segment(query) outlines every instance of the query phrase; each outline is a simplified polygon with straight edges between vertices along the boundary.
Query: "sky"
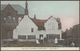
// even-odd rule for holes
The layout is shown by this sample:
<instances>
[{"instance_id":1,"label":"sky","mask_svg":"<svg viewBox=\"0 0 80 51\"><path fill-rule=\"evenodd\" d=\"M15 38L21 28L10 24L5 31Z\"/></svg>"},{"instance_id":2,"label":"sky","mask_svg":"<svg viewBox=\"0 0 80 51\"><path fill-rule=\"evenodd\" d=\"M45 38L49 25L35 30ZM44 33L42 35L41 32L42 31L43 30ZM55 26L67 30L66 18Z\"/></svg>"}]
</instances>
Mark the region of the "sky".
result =
<instances>
[{"instance_id":1,"label":"sky","mask_svg":"<svg viewBox=\"0 0 80 51\"><path fill-rule=\"evenodd\" d=\"M73 26L77 24L79 24L79 1L28 1L28 4L29 16L33 18L35 13L37 19L47 19L51 16L55 17L59 17L61 20L62 25L62 29L64 32L67 28L68 29ZM25 1L1 1L1 4L16 4L20 5L25 8Z\"/></svg>"}]
</instances>

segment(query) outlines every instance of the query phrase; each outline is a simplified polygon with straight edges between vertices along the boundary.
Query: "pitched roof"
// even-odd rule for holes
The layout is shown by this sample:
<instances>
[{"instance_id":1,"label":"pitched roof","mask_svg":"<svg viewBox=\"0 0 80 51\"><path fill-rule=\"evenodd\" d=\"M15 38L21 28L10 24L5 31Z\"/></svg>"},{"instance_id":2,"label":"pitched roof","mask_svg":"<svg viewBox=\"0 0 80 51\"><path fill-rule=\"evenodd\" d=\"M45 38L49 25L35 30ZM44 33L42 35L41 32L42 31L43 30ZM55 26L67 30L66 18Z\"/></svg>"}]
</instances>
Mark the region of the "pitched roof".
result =
<instances>
[{"instance_id":1,"label":"pitched roof","mask_svg":"<svg viewBox=\"0 0 80 51\"><path fill-rule=\"evenodd\" d=\"M21 6L20 5L10 4L17 12L18 10L18 14L24 14L25 13L25 9ZM2 10L8 5L3 4L1 4L1 10Z\"/></svg>"},{"instance_id":2,"label":"pitched roof","mask_svg":"<svg viewBox=\"0 0 80 51\"><path fill-rule=\"evenodd\" d=\"M52 17L51 15L48 19L44 20L40 19L30 18L38 27L41 31L42 30L45 29L44 25L48 20L52 18ZM60 18L55 18L55 19L58 23L58 28L61 29L61 25Z\"/></svg>"},{"instance_id":3,"label":"pitched roof","mask_svg":"<svg viewBox=\"0 0 80 51\"><path fill-rule=\"evenodd\" d=\"M37 19L31 18L32 21L39 27L43 27L45 22L48 20L45 20Z\"/></svg>"}]
</instances>

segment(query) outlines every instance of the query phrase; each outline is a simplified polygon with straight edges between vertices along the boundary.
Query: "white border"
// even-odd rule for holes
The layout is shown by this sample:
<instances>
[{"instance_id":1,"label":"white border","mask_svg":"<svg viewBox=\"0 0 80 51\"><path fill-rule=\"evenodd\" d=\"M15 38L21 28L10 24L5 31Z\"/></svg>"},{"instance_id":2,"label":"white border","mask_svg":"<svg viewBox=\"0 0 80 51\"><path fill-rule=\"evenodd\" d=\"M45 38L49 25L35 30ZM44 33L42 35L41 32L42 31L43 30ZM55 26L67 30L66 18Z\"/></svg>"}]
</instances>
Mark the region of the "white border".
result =
<instances>
[{"instance_id":1,"label":"white border","mask_svg":"<svg viewBox=\"0 0 80 51\"><path fill-rule=\"evenodd\" d=\"M1 50L79 50L79 47L1 47Z\"/></svg>"}]
</instances>

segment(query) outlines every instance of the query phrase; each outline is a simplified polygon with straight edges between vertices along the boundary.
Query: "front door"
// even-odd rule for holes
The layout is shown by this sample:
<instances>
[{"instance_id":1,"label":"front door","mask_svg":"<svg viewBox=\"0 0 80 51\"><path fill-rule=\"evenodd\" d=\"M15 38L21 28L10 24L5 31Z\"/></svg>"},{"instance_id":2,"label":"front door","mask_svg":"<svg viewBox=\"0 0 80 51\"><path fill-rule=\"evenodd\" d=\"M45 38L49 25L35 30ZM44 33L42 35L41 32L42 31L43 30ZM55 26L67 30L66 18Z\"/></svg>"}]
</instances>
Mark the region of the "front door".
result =
<instances>
[{"instance_id":1,"label":"front door","mask_svg":"<svg viewBox=\"0 0 80 51\"><path fill-rule=\"evenodd\" d=\"M42 40L43 40L43 34L40 34L39 39Z\"/></svg>"}]
</instances>

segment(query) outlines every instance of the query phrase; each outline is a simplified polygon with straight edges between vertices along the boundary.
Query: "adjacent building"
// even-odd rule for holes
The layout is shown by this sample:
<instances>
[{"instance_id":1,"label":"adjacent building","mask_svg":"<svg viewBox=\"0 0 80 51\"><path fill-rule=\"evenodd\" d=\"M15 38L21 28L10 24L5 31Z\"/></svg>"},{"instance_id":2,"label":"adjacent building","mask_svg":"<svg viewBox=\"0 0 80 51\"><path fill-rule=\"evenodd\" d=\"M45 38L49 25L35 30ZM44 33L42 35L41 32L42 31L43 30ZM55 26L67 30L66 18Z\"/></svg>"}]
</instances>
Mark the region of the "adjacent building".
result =
<instances>
[{"instance_id":1,"label":"adjacent building","mask_svg":"<svg viewBox=\"0 0 80 51\"><path fill-rule=\"evenodd\" d=\"M7 5L1 4L1 15L0 19L1 17L0 23L1 21L1 35L2 39L7 39L12 38L13 34L13 29L16 28L17 24L18 26L19 19L22 19L24 15L24 8L22 6L13 4L9 4Z\"/></svg>"}]
</instances>

